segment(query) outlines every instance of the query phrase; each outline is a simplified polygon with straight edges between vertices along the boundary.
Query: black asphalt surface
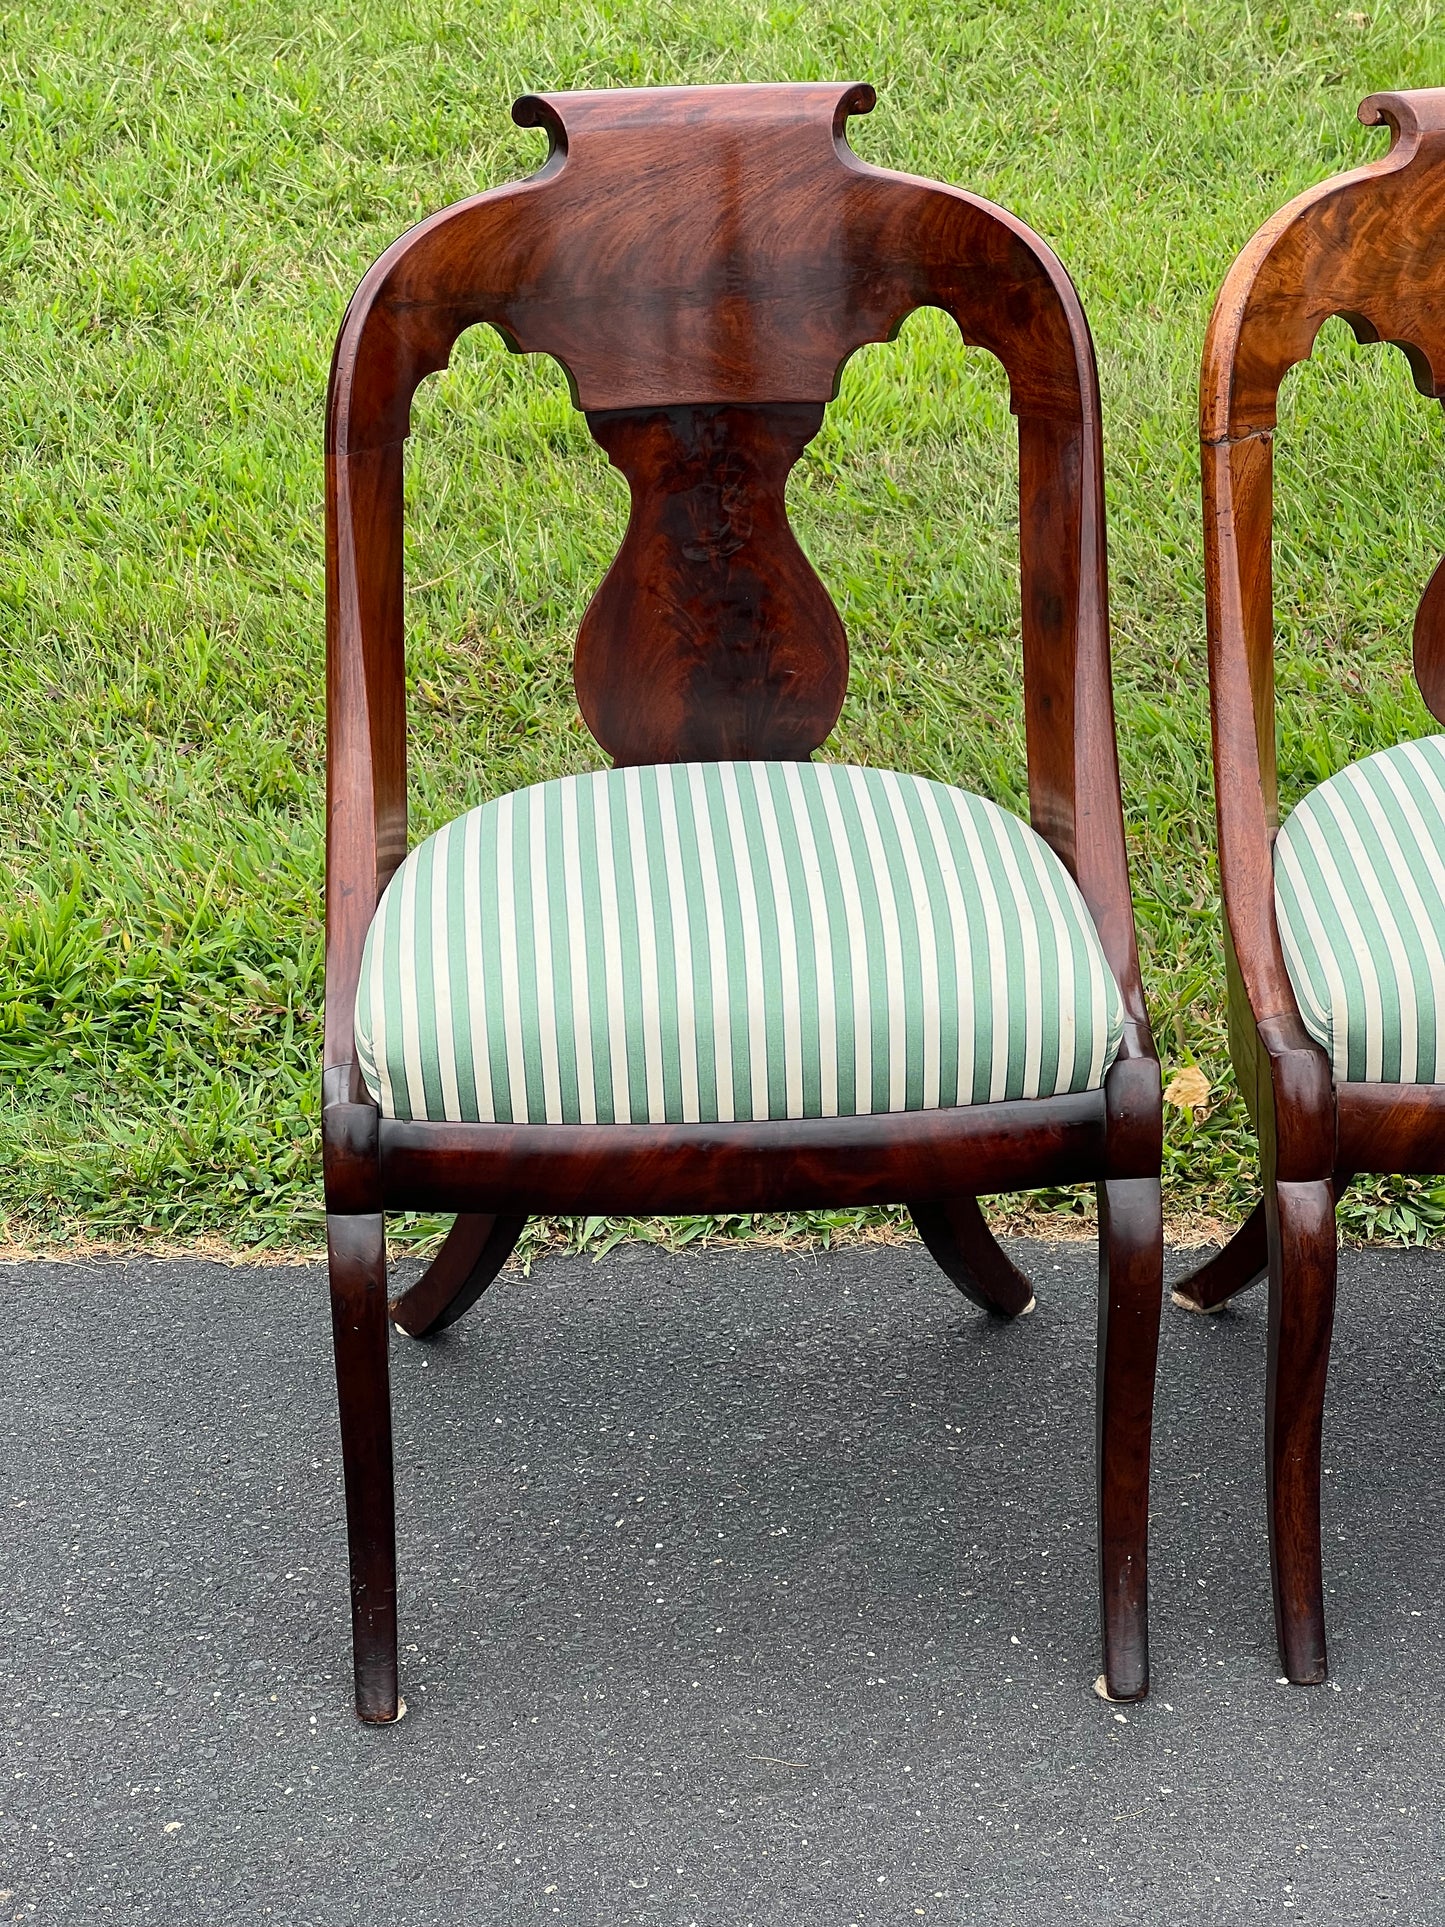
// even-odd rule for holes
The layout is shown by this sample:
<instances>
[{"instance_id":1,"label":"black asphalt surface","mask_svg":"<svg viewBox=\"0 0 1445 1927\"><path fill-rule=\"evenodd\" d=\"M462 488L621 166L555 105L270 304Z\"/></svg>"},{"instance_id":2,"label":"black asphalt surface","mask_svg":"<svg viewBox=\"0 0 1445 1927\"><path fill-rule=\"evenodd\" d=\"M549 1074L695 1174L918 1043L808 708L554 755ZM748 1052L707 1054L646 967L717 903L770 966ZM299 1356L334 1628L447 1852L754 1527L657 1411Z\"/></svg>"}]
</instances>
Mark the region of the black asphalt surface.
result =
<instances>
[{"instance_id":1,"label":"black asphalt surface","mask_svg":"<svg viewBox=\"0 0 1445 1927\"><path fill-rule=\"evenodd\" d=\"M1154 1696L1122 1710L1097 1700L1091 1454L1094 1297L1088 1246L1029 1247L1039 1310L1009 1329L976 1314L914 1246L791 1255L618 1249L603 1261L554 1258L500 1284L442 1341L394 1344L407 1718L394 1729L363 1730L351 1715L342 1513L323 1272L165 1262L0 1267L4 1535L0 1550L0 1921L498 1927L525 1922L692 1927L912 1927L912 1923L1445 1922L1445 1537L1440 1516L1445 1418L1439 1255L1377 1252L1344 1257L1325 1461L1333 1684L1316 1690L1280 1685L1270 1622L1261 1468L1263 1294L1211 1319L1165 1308L1154 1481Z\"/></svg>"}]
</instances>

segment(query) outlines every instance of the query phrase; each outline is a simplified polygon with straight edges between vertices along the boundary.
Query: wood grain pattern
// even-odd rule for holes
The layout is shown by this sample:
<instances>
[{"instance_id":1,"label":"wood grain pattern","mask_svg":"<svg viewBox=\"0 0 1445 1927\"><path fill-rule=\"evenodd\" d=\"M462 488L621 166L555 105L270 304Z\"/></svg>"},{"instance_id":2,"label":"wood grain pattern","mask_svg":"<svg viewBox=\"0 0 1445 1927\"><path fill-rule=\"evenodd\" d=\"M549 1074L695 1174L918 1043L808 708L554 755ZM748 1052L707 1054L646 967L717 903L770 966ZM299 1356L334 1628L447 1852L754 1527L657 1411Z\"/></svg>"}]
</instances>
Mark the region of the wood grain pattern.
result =
<instances>
[{"instance_id":1,"label":"wood grain pattern","mask_svg":"<svg viewBox=\"0 0 1445 1927\"><path fill-rule=\"evenodd\" d=\"M871 87L822 83L528 96L516 103L514 119L546 130L552 151L536 176L459 203L422 222L382 255L360 285L343 327L336 373L345 386L344 452L389 444L407 434L411 394L423 376L443 366L457 335L479 321L495 326L518 351L548 353L567 369L577 406L587 412L707 403L828 402L842 361L864 343L889 339L910 310L928 301L957 312L967 334L1006 363L1018 413L1077 415L1081 399L1077 359L1082 320L1064 271L1021 221L958 189L873 168L856 159L842 137L847 117L872 109Z\"/></svg>"},{"instance_id":2,"label":"wood grain pattern","mask_svg":"<svg viewBox=\"0 0 1445 1927\"><path fill-rule=\"evenodd\" d=\"M842 620L791 531L783 499L787 474L824 419L821 403L767 406L692 406L589 414L591 433L631 485L632 511L622 548L582 620L573 665L578 704L592 734L618 764L745 758L805 758L827 738L841 710L847 686L848 650Z\"/></svg>"},{"instance_id":3,"label":"wood grain pattern","mask_svg":"<svg viewBox=\"0 0 1445 1927\"><path fill-rule=\"evenodd\" d=\"M1121 1698L1145 1690L1144 1532L1153 1353L1138 1321L1157 1320L1162 1253L1156 1218L1127 1187L1158 1182L1161 1083L1141 985L1128 881L1110 679L1100 423L1093 348L1077 294L1053 252L1013 215L961 190L865 165L846 146L844 121L874 104L871 88L833 83L535 96L516 104L517 121L548 132L550 157L531 179L476 196L423 221L380 257L355 291L336 342L327 412L328 834L323 1163L342 1295L373 1268L380 1212L403 1205L465 1214L446 1260L399 1303L406 1319L429 1328L468 1299L491 1246L475 1220L541 1211L751 1210L906 1199L956 1215L976 1193L1080 1179L1124 1184L1110 1303L1127 1280L1129 1342L1111 1345L1100 1507L1108 1531L1106 1669ZM832 730L847 688L847 643L835 608L788 527L783 487L852 354L929 303L1004 364L1019 428L1024 704L1032 820L1077 879L1124 997L1125 1039L1102 1094L934 1113L729 1127L412 1126L379 1119L356 1069L352 1019L362 946L379 895L407 849L402 454L415 389L467 327L489 323L516 349L557 358L596 439L630 482L632 512L623 545L584 618L573 664L579 704L599 743L618 761L808 756ZM361 1445L346 1457L353 1558L367 1567L391 1527ZM379 1438L385 1385L356 1346L337 1353L349 1439L369 1399ZM373 1711L395 1693L370 1623L355 1619L360 1701Z\"/></svg>"},{"instance_id":4,"label":"wood grain pattern","mask_svg":"<svg viewBox=\"0 0 1445 1927\"><path fill-rule=\"evenodd\" d=\"M1288 370L1307 357L1325 320L1343 315L1361 341L1389 341L1402 348L1420 391L1438 398L1445 383L1445 88L1370 96L1358 110L1362 123L1392 130L1388 155L1307 191L1265 224L1242 251L1223 284L1208 330L1201 379L1201 433L1209 664L1232 1057L1260 1135L1270 1293L1267 1444L1274 1585L1281 1652L1291 1679L1316 1682L1325 1676L1325 1635L1318 1527L1319 1442L1334 1284L1334 1197L1347 1172L1445 1169L1445 1088L1335 1086L1328 1058L1306 1033L1284 962L1274 903L1272 847L1278 824L1272 592L1273 442L1279 386ZM1257 1274L1262 1220L1256 1211L1226 1249L1175 1293L1197 1309L1221 1302ZM1415 628L1414 667L1427 704L1445 718L1445 571L1437 570L1423 593Z\"/></svg>"},{"instance_id":5,"label":"wood grain pattern","mask_svg":"<svg viewBox=\"0 0 1445 1927\"><path fill-rule=\"evenodd\" d=\"M1007 1103L867 1116L728 1124L608 1125L435 1124L382 1119L379 1127L381 1192L387 1209L489 1211L510 1207L528 1214L662 1214L687 1211L765 1212L895 1202L902 1194L926 1202L974 1191L999 1192L1038 1184L1088 1181L1109 1162L1105 1094L1090 1092Z\"/></svg>"}]
</instances>

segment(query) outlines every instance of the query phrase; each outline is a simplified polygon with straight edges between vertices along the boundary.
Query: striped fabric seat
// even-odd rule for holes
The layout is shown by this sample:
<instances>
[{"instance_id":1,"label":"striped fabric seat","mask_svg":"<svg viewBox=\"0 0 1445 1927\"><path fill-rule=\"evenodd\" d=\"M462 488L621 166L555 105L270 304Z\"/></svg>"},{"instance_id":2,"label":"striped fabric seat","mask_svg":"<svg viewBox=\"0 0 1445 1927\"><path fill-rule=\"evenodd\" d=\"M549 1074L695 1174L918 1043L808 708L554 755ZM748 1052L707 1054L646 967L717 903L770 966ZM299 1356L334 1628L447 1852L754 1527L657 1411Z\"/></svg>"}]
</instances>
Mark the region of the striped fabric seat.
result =
<instances>
[{"instance_id":1,"label":"striped fabric seat","mask_svg":"<svg viewBox=\"0 0 1445 1927\"><path fill-rule=\"evenodd\" d=\"M927 1109L1098 1088L1116 1052L1123 1022L1120 997L1083 899L1060 861L1029 827L986 800L925 779L869 769L802 763L722 763L633 768L564 778L504 796L455 820L408 855L381 900L365 946L355 1021L360 1068L384 1115L400 1118L545 1123L762 1120Z\"/></svg>"},{"instance_id":2,"label":"striped fabric seat","mask_svg":"<svg viewBox=\"0 0 1445 1927\"><path fill-rule=\"evenodd\" d=\"M1445 737L1436 736L1379 752L1337 773L1306 797L1285 821L1275 843L1274 870L1277 911L1285 958L1306 1028L1331 1057L1336 1077L1349 1082L1445 1083Z\"/></svg>"}]
</instances>

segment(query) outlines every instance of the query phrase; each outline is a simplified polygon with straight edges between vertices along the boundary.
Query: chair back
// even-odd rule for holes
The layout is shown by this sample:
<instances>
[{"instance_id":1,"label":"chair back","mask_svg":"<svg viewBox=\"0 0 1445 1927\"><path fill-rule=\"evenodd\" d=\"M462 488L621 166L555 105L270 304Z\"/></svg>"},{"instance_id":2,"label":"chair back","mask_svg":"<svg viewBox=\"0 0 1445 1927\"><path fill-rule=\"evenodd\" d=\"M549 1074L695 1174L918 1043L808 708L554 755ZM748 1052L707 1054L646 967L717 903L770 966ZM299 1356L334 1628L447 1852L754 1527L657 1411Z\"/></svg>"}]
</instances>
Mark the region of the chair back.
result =
<instances>
[{"instance_id":1,"label":"chair back","mask_svg":"<svg viewBox=\"0 0 1445 1927\"><path fill-rule=\"evenodd\" d=\"M1273 443L1279 387L1290 368L1308 358L1324 321L1343 316L1361 342L1389 341L1403 349L1420 392L1438 398L1445 389L1445 88L1372 95L1358 109L1362 124L1389 126L1393 140L1385 157L1309 189L1265 223L1237 258L1219 293L1207 333L1201 379L1201 452L1205 526L1206 590L1221 873L1232 946L1256 1017L1272 1011L1299 1020L1275 924L1271 847L1278 826L1272 577ZM1414 668L1425 702L1445 721L1445 567L1443 562L1424 589L1414 629Z\"/></svg>"},{"instance_id":2,"label":"chair back","mask_svg":"<svg viewBox=\"0 0 1445 1927\"><path fill-rule=\"evenodd\" d=\"M365 903L328 907L360 928L406 849L402 557L402 454L413 392L466 328L488 322L517 351L546 353L561 363L594 437L631 485L631 516L621 549L582 619L573 672L582 715L601 746L619 765L684 759L805 758L824 742L841 711L849 669L843 623L788 526L785 478L819 425L847 358L865 343L892 338L912 309L936 305L1005 366L1020 437L1020 533L1025 712L1032 821L1076 875L1141 1023L1110 696L1098 393L1092 345L1078 297L1057 258L1022 222L973 194L861 163L845 143L845 120L874 106L871 87L834 83L527 95L513 109L518 124L546 129L551 152L538 174L447 208L410 231L375 262L352 298L335 349L327 418L329 756L332 871L343 847Z\"/></svg>"}]
</instances>

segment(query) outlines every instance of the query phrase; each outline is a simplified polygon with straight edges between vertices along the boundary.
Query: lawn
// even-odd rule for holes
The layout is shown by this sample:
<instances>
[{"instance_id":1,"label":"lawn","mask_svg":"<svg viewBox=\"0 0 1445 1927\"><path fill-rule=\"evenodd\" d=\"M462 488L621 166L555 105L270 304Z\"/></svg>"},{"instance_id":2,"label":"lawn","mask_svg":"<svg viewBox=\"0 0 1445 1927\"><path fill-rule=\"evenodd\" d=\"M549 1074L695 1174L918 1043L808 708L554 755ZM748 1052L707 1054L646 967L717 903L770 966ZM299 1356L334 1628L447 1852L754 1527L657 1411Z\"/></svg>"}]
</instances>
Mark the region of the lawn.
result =
<instances>
[{"instance_id":1,"label":"lawn","mask_svg":"<svg viewBox=\"0 0 1445 1927\"><path fill-rule=\"evenodd\" d=\"M1227 1068L1207 729L1194 401L1202 332L1217 281L1258 222L1306 184L1385 149L1353 113L1365 92L1445 80L1445 25L1423 0L1366 14L1325 4L1056 4L1054 0L856 0L814 5L473 5L371 0L328 11L277 0L55 0L10 9L0 26L0 424L0 1239L90 1235L291 1244L317 1235L323 781L322 417L329 352L349 291L374 255L428 210L539 165L543 139L511 125L510 100L527 89L840 76L874 81L880 105L852 134L867 160L958 182L1008 205L1053 243L1077 282L1098 343L1105 413L1115 660L1126 802L1147 988L1167 1072L1198 1065L1214 1091L1206 1114L1170 1112L1166 1178L1173 1216L1236 1215L1251 1199L1253 1144ZM863 351L789 489L797 527L847 620L854 654L849 700L828 754L891 761L1024 806L1011 431L999 369L925 313L893 344ZM570 407L561 372L475 333L419 398L410 458L409 621L415 832L516 785L601 761L571 703L569 641L622 532L625 492ZM1291 798L1356 755L1431 727L1407 669L1412 607L1445 542L1437 514L1441 422L1391 348L1361 349L1332 322L1312 363L1289 379L1281 420L1278 580L1283 782ZM1420 1236L1445 1216L1432 1192L1382 1180L1348 1207L1350 1229Z\"/></svg>"}]
</instances>

